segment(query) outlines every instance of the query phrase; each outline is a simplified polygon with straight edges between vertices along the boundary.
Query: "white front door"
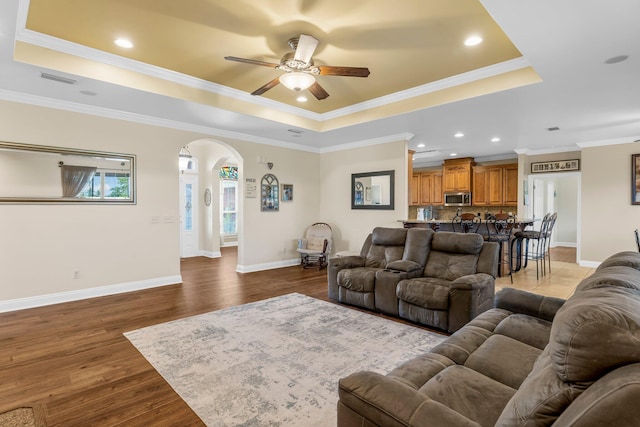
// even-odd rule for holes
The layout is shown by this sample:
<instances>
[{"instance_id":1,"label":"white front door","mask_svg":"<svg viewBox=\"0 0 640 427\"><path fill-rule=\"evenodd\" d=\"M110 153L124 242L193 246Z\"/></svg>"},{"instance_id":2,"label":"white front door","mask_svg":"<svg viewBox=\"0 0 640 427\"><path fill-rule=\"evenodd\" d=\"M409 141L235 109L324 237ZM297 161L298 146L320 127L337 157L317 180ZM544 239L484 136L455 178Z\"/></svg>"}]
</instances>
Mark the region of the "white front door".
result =
<instances>
[{"instance_id":1,"label":"white front door","mask_svg":"<svg viewBox=\"0 0 640 427\"><path fill-rule=\"evenodd\" d=\"M180 174L180 253L181 257L190 257L197 256L199 252L198 229L198 189L197 183L198 183L197 175L185 174Z\"/></svg>"}]
</instances>

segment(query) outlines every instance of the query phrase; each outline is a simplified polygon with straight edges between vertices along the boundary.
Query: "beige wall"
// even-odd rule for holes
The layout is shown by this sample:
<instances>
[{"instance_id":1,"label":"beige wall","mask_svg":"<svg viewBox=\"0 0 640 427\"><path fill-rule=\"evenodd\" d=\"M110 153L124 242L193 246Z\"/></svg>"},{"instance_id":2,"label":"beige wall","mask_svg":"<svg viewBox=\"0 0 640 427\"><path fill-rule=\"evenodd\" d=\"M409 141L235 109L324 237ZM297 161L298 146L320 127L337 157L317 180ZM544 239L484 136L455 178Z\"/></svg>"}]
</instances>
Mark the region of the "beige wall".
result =
<instances>
[{"instance_id":1,"label":"beige wall","mask_svg":"<svg viewBox=\"0 0 640 427\"><path fill-rule=\"evenodd\" d=\"M224 145L239 155L241 184L245 177L261 178L268 172L275 174L280 182L294 185L294 201L281 204L279 213L260 211L259 198L241 198L240 233L238 270L247 271L291 265L299 262L296 250L297 240L309 224L320 219L320 154L305 152L242 141L215 139L208 135L4 101L0 101L0 140L23 143L127 153L137 155L137 205L76 205L0 204L0 233L3 243L0 248L0 311L113 292L179 282L180 278L178 204L178 170L177 155L180 147L195 141L205 140ZM264 163L257 163L257 156L262 156L276 165L270 172ZM201 248L214 253L219 247L219 243L211 242ZM79 270L79 279L72 279L73 270ZM160 223L152 223L152 217L161 217Z\"/></svg>"},{"instance_id":2,"label":"beige wall","mask_svg":"<svg viewBox=\"0 0 640 427\"><path fill-rule=\"evenodd\" d=\"M640 153L640 142L588 148L582 149L582 173L581 240L582 252L581 261L586 262L600 262L613 253L626 250L637 251L633 231L640 226L640 205L631 205L631 155Z\"/></svg>"},{"instance_id":3,"label":"beige wall","mask_svg":"<svg viewBox=\"0 0 640 427\"><path fill-rule=\"evenodd\" d=\"M327 222L334 228L334 251L359 251L366 237L375 226L394 227L402 227L402 223L397 220L406 219L408 210L407 191L407 152L405 140L377 145L323 154L321 161L321 190L320 194L321 208L318 217ZM395 210L351 210L351 174L395 169Z\"/></svg>"}]
</instances>

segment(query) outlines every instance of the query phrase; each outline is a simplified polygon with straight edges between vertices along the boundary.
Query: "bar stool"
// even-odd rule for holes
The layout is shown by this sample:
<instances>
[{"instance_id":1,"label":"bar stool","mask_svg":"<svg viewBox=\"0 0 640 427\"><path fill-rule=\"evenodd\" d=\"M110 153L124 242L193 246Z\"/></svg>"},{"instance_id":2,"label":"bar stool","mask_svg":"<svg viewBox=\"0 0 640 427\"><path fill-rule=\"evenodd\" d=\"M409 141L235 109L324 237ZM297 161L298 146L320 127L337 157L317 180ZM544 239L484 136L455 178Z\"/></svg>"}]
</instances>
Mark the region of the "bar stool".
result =
<instances>
[{"instance_id":1,"label":"bar stool","mask_svg":"<svg viewBox=\"0 0 640 427\"><path fill-rule=\"evenodd\" d=\"M507 214L496 214L494 215L489 215L486 219L487 236L485 236L485 240L492 242L497 242L499 245L499 252L500 256L499 265L499 275L502 276L502 265L508 265L511 283L513 283L513 275L512 260L511 245L510 243L515 224L515 218ZM507 257L505 258L503 251L503 244L506 243L507 249Z\"/></svg>"},{"instance_id":2,"label":"bar stool","mask_svg":"<svg viewBox=\"0 0 640 427\"><path fill-rule=\"evenodd\" d=\"M464 213L455 216L452 221L452 228L454 232L471 233L477 233L481 223L481 217L472 213Z\"/></svg>"},{"instance_id":3,"label":"bar stool","mask_svg":"<svg viewBox=\"0 0 640 427\"><path fill-rule=\"evenodd\" d=\"M557 218L557 213L547 213L542 220L541 226L539 231L533 230L516 232L514 236L520 246L523 239L525 242L525 262L523 268L527 268L529 256L536 261L536 276L538 280L541 275L546 275L547 267L546 269L547 260L549 265L549 273L551 270L551 263L549 250L551 234ZM533 242L531 250L529 247L529 241Z\"/></svg>"}]
</instances>

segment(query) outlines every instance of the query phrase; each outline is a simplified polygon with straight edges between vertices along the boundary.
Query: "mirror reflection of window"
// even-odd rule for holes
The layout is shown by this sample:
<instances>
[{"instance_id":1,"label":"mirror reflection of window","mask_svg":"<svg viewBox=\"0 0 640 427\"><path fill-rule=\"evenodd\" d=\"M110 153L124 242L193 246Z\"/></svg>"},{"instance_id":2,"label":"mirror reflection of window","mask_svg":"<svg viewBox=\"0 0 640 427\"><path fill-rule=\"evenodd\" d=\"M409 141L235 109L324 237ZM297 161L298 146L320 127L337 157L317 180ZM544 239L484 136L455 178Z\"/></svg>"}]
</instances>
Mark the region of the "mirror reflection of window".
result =
<instances>
[{"instance_id":1,"label":"mirror reflection of window","mask_svg":"<svg viewBox=\"0 0 640 427\"><path fill-rule=\"evenodd\" d=\"M379 209L394 210L394 177L395 171L391 170L389 171L384 171L364 173L352 174L352 209Z\"/></svg>"}]
</instances>

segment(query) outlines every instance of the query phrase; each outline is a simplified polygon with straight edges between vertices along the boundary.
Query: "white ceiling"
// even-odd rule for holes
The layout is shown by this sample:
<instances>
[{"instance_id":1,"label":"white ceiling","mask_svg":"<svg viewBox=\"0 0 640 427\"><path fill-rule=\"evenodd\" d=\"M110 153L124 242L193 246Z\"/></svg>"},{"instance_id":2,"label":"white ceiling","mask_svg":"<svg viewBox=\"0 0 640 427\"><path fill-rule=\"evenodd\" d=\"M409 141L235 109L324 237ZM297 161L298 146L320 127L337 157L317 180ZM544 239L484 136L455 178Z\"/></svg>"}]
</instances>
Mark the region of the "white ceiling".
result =
<instances>
[{"instance_id":1,"label":"white ceiling","mask_svg":"<svg viewBox=\"0 0 640 427\"><path fill-rule=\"evenodd\" d=\"M631 142L640 138L640 28L636 21L640 13L640 0L579 0L551 1L480 0L483 5L521 53L525 64L530 64L541 78L542 82L328 131L320 132L305 129L302 134L290 133L291 125L206 105L30 65L12 59L15 40L37 43L46 43L24 29L28 0L3 0L0 4L0 98L200 131L216 136L240 138L252 141L318 152L397 139L399 135L409 139L409 148L417 151L414 164L418 167L437 164L454 152L459 156L486 160L516 157L516 151L532 154L578 150L580 145ZM227 89L227 95L282 113L309 117L309 112L262 97L254 97L234 89ZM79 83L68 85L39 78L42 71L73 78ZM626 61L610 65L604 60L619 55L630 55ZM111 55L99 56L95 60L121 64ZM465 132L462 139L453 136L457 131ZM489 142L494 135L502 139L497 143ZM558 126L560 131L550 132L545 129ZM69 44L48 47L66 49Z\"/></svg>"}]
</instances>

